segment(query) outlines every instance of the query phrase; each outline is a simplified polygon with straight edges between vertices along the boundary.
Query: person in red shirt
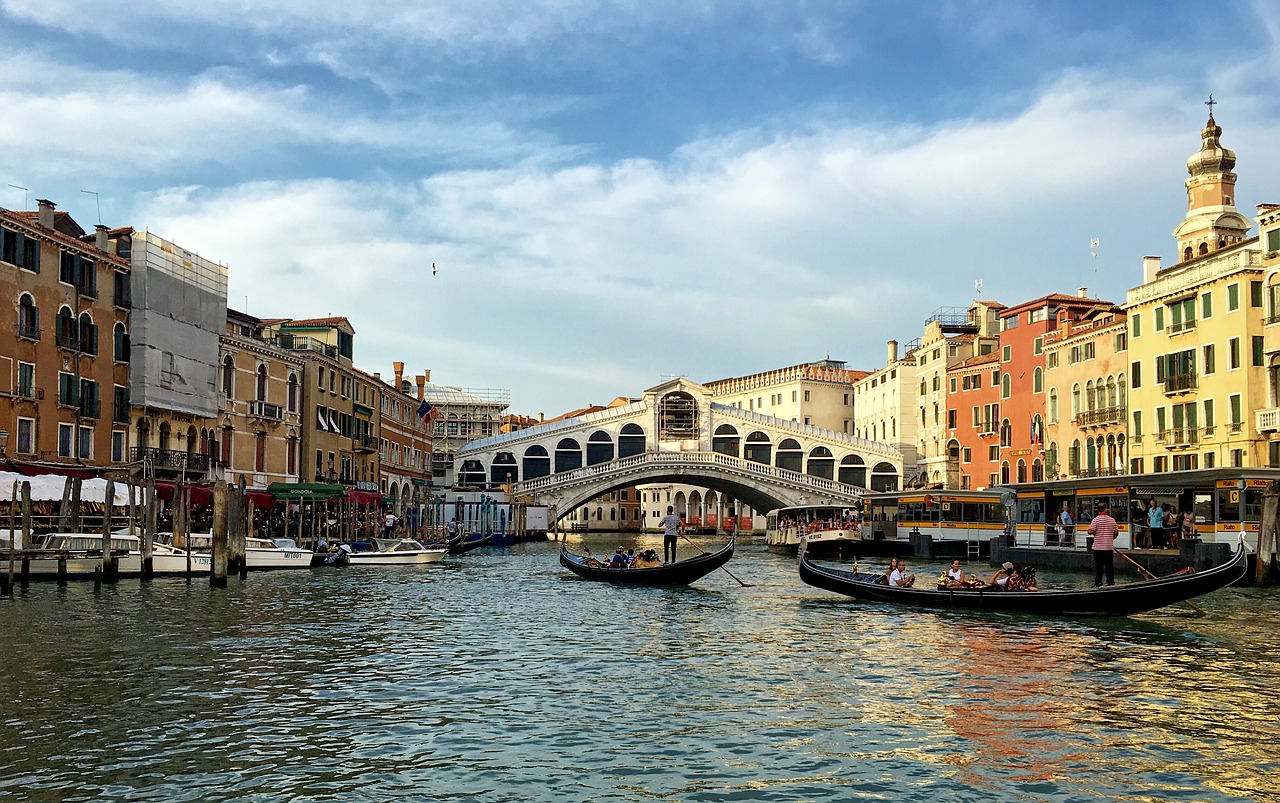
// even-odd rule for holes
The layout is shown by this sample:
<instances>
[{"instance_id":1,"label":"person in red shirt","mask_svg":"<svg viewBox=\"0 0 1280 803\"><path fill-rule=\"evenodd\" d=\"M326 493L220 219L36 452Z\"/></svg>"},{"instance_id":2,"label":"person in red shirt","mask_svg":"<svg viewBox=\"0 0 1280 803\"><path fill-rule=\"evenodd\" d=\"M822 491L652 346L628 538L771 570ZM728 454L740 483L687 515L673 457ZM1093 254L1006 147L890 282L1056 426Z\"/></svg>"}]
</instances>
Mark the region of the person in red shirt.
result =
<instances>
[{"instance_id":1,"label":"person in red shirt","mask_svg":"<svg viewBox=\"0 0 1280 803\"><path fill-rule=\"evenodd\" d=\"M1108 506L1106 502L1099 502L1094 516L1088 527L1088 533L1093 536L1093 544L1092 548L1095 566L1095 580L1094 587L1101 587L1105 572L1107 586L1114 585L1114 543L1117 532L1117 522L1108 514Z\"/></svg>"}]
</instances>

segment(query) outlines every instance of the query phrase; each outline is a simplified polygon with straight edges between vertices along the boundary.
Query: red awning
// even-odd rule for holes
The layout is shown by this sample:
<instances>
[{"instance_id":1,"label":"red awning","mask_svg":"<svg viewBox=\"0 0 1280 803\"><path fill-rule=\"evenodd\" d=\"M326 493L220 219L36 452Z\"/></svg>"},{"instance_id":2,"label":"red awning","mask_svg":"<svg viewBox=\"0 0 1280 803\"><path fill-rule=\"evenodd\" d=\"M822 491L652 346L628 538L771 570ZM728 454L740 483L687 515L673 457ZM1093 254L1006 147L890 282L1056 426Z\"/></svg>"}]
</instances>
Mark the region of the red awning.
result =
<instances>
[{"instance_id":1,"label":"red awning","mask_svg":"<svg viewBox=\"0 0 1280 803\"><path fill-rule=\"evenodd\" d=\"M204 505L212 503L213 496L212 489L206 486L193 484L188 486L191 491L191 498L192 504ZM176 487L175 483L164 481L155 481L156 496L163 500L171 501L174 496Z\"/></svg>"},{"instance_id":2,"label":"red awning","mask_svg":"<svg viewBox=\"0 0 1280 803\"><path fill-rule=\"evenodd\" d=\"M45 465L28 465L20 463L10 462L8 468L17 473L27 476L56 475L84 479L90 479L99 476L99 469L81 468L69 466Z\"/></svg>"},{"instance_id":3,"label":"red awning","mask_svg":"<svg viewBox=\"0 0 1280 803\"><path fill-rule=\"evenodd\" d=\"M275 503L274 497L269 493L265 491L258 491L246 490L246 500L251 501L257 510L266 509L270 509Z\"/></svg>"},{"instance_id":4,"label":"red awning","mask_svg":"<svg viewBox=\"0 0 1280 803\"><path fill-rule=\"evenodd\" d=\"M358 504L381 506L383 496L377 492L365 491L354 489L348 489L348 498Z\"/></svg>"}]
</instances>

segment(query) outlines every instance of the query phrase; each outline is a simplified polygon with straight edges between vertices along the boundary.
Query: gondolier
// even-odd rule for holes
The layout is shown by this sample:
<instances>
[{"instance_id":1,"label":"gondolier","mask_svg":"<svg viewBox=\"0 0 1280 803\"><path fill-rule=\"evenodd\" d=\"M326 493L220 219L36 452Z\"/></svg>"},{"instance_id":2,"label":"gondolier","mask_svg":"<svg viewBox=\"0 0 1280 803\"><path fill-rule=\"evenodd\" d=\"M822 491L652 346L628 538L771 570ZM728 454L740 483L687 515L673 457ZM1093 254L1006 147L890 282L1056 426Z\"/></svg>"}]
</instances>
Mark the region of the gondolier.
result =
<instances>
[{"instance_id":1,"label":"gondolier","mask_svg":"<svg viewBox=\"0 0 1280 803\"><path fill-rule=\"evenodd\" d=\"M1107 502L1098 502L1097 510L1088 528L1088 533L1093 536L1092 548L1095 566L1095 578L1094 587L1101 587L1105 570L1106 585L1114 586L1114 543L1118 528L1115 519L1109 515Z\"/></svg>"},{"instance_id":2,"label":"gondolier","mask_svg":"<svg viewBox=\"0 0 1280 803\"><path fill-rule=\"evenodd\" d=\"M674 512L674 507L669 505L666 514L661 521L664 531L664 563L675 563L678 539L685 529L683 523Z\"/></svg>"}]
</instances>

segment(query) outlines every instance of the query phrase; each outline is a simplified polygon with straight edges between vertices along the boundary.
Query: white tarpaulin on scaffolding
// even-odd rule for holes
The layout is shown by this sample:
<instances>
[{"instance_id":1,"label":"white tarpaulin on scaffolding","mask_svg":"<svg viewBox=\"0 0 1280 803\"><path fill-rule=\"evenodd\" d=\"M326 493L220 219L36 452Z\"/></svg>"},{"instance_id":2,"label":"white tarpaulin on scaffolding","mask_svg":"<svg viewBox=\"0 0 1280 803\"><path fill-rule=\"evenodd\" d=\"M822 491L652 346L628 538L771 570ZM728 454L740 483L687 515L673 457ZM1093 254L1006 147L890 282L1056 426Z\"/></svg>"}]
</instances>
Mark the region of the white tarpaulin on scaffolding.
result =
<instances>
[{"instance_id":1,"label":"white tarpaulin on scaffolding","mask_svg":"<svg viewBox=\"0 0 1280 803\"><path fill-rule=\"evenodd\" d=\"M31 501L62 501L68 477L58 475L44 475L28 476L11 472L0 472L0 499L7 501L12 500L14 483L18 482L18 498L21 499L21 482L31 482ZM91 502L102 503L105 499L107 480L99 478L82 480L80 498L82 502ZM128 505L128 485L116 482L114 489L114 506L123 507ZM136 499L142 499L139 494Z\"/></svg>"}]
</instances>

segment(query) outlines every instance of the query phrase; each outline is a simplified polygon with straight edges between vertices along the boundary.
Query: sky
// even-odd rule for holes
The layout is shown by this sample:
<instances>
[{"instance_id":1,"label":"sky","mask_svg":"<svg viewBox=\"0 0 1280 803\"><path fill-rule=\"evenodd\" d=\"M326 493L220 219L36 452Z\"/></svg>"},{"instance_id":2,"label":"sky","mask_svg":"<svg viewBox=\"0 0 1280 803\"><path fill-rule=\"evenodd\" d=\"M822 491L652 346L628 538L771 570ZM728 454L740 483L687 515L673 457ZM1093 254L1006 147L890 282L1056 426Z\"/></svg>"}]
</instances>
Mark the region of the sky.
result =
<instances>
[{"instance_id":1,"label":"sky","mask_svg":"<svg viewBox=\"0 0 1280 803\"><path fill-rule=\"evenodd\" d=\"M346 316L354 325L356 366L389 377L394 360L445 385L511 390L511 412L547 416L641 392L678 374L705 383L830 357L862 371L884 367L886 340L912 341L932 312L989 298L1009 305L1078 288L1119 303L1141 280L1144 254L1175 262L1172 232L1186 213L1185 160L1198 149L1211 92L1224 145L1237 151L1237 208L1251 219L1257 203L1280 202L1280 162L1275 158L1280 116L1280 0L1204 2L949 0L913 4L830 0L449 0L394 4L320 0L96 0L0 0L0 206L22 210L47 197L89 230L96 223L145 229L229 267L229 306L260 317Z\"/></svg>"}]
</instances>

